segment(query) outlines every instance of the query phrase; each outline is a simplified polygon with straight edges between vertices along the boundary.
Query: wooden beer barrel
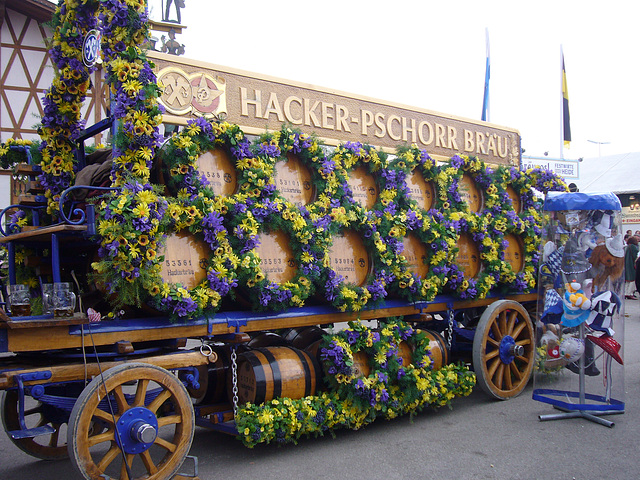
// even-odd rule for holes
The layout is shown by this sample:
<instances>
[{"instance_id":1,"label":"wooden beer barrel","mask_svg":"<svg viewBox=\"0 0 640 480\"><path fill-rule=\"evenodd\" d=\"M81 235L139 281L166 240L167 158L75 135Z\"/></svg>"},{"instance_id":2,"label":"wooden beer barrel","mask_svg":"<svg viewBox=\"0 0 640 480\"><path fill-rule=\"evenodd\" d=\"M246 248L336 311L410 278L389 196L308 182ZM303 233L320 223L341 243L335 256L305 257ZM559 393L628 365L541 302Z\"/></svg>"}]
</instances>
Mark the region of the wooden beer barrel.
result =
<instances>
[{"instance_id":1,"label":"wooden beer barrel","mask_svg":"<svg viewBox=\"0 0 640 480\"><path fill-rule=\"evenodd\" d=\"M322 339L326 332L321 328L317 326L310 326L306 327L292 328L282 336L291 345L296 348L304 350L305 349L315 342Z\"/></svg>"},{"instance_id":2,"label":"wooden beer barrel","mask_svg":"<svg viewBox=\"0 0 640 480\"><path fill-rule=\"evenodd\" d=\"M377 201L379 192L374 176L368 172L365 166L361 166L349 172L347 182L352 191L354 200L363 207L369 209L373 207Z\"/></svg>"},{"instance_id":3,"label":"wooden beer barrel","mask_svg":"<svg viewBox=\"0 0 640 480\"><path fill-rule=\"evenodd\" d=\"M287 340L280 335L276 333L272 332L262 332L252 338L246 345L251 348L255 348L275 346L287 346L288 344Z\"/></svg>"},{"instance_id":4,"label":"wooden beer barrel","mask_svg":"<svg viewBox=\"0 0 640 480\"><path fill-rule=\"evenodd\" d=\"M509 243L505 251L505 261L510 264L514 272L521 272L524 267L524 248L523 241L519 237L512 233L505 235L504 239Z\"/></svg>"},{"instance_id":5,"label":"wooden beer barrel","mask_svg":"<svg viewBox=\"0 0 640 480\"><path fill-rule=\"evenodd\" d=\"M173 284L182 284L185 288L189 289L193 288L202 282L206 277L206 262L210 255L210 251L209 247L205 241L197 239L187 232L178 232L167 236L164 249L158 253L166 258L162 264L160 276L165 282Z\"/></svg>"},{"instance_id":6,"label":"wooden beer barrel","mask_svg":"<svg viewBox=\"0 0 640 480\"><path fill-rule=\"evenodd\" d=\"M411 175L407 177L407 185L409 192L409 197L418 203L418 207L426 211L430 210L434 206L435 198L435 189L432 182L428 182L424 179L424 175L419 170L414 169Z\"/></svg>"},{"instance_id":7,"label":"wooden beer barrel","mask_svg":"<svg viewBox=\"0 0 640 480\"><path fill-rule=\"evenodd\" d=\"M506 192L509 197L512 201L513 209L514 210L516 214L518 214L522 212L522 204L520 195L516 191L513 187L509 185L506 189Z\"/></svg>"},{"instance_id":8,"label":"wooden beer barrel","mask_svg":"<svg viewBox=\"0 0 640 480\"><path fill-rule=\"evenodd\" d=\"M482 211L484 204L482 193L471 176L465 173L462 177L459 183L459 193L462 201L468 205L471 212L474 213L478 213Z\"/></svg>"},{"instance_id":9,"label":"wooden beer barrel","mask_svg":"<svg viewBox=\"0 0 640 480\"><path fill-rule=\"evenodd\" d=\"M425 333L429 341L429 348L431 352L431 357L433 364L433 369L436 370L441 368L449 363L449 353L445 339L437 332L429 330L421 330L421 332Z\"/></svg>"},{"instance_id":10,"label":"wooden beer barrel","mask_svg":"<svg viewBox=\"0 0 640 480\"><path fill-rule=\"evenodd\" d=\"M297 206L303 206L313 202L316 198L316 191L312 181L312 176L310 171L297 155L288 152L286 160L281 160L275 163L274 181L277 189L282 197Z\"/></svg>"},{"instance_id":11,"label":"wooden beer barrel","mask_svg":"<svg viewBox=\"0 0 640 480\"><path fill-rule=\"evenodd\" d=\"M410 272L421 278L426 278L430 268L426 262L428 251L426 246L417 236L410 234L403 238L403 247L404 245L403 255L408 264L407 267Z\"/></svg>"},{"instance_id":12,"label":"wooden beer barrel","mask_svg":"<svg viewBox=\"0 0 640 480\"><path fill-rule=\"evenodd\" d=\"M372 260L370 255L366 249L364 242L358 233L352 230L346 230L342 234L334 236L332 245L328 253L330 261L330 266L335 272L343 277L345 282L356 286L360 286L364 285L372 269Z\"/></svg>"},{"instance_id":13,"label":"wooden beer barrel","mask_svg":"<svg viewBox=\"0 0 640 480\"><path fill-rule=\"evenodd\" d=\"M255 404L260 404L276 398L283 397L298 399L315 394L319 379L320 371L315 359L305 352L292 347L266 347L248 351L238 355L237 370L238 402L242 404L249 402ZM228 388L229 393L233 390Z\"/></svg>"},{"instance_id":14,"label":"wooden beer barrel","mask_svg":"<svg viewBox=\"0 0 640 480\"><path fill-rule=\"evenodd\" d=\"M480 272L482 267L479 250L472 238L470 234L462 234L459 238L457 245L459 249L454 262L462 271L466 279L475 278Z\"/></svg>"},{"instance_id":15,"label":"wooden beer barrel","mask_svg":"<svg viewBox=\"0 0 640 480\"><path fill-rule=\"evenodd\" d=\"M197 171L203 175L209 182L211 188L215 194L227 197L237 193L238 187L237 172L233 161L229 154L223 148L216 148L205 152L198 157L195 164Z\"/></svg>"},{"instance_id":16,"label":"wooden beer barrel","mask_svg":"<svg viewBox=\"0 0 640 480\"><path fill-rule=\"evenodd\" d=\"M271 281L278 284L282 284L293 279L297 272L297 264L292 250L290 244L290 238L285 232L278 230L268 232L264 232L259 235L259 244L256 248L256 252L261 260L261 268L266 277Z\"/></svg>"}]
</instances>

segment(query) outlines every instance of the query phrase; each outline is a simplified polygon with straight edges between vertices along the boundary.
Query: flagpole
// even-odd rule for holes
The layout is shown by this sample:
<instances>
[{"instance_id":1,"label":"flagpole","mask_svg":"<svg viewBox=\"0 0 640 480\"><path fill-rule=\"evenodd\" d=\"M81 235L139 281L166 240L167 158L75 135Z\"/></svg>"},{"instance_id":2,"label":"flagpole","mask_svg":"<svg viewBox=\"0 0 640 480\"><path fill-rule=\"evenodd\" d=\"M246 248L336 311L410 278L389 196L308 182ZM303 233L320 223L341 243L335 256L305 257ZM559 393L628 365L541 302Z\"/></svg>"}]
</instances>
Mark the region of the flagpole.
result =
<instances>
[{"instance_id":1,"label":"flagpole","mask_svg":"<svg viewBox=\"0 0 640 480\"><path fill-rule=\"evenodd\" d=\"M484 86L483 105L481 119L483 121L490 121L489 91L490 69L490 50L488 28L485 28L486 38L486 58L485 81Z\"/></svg>"},{"instance_id":2,"label":"flagpole","mask_svg":"<svg viewBox=\"0 0 640 480\"><path fill-rule=\"evenodd\" d=\"M560 48L560 88L560 121L559 123L560 127L560 154L559 158L564 160L564 77L565 73L564 70L564 65L563 48L561 43Z\"/></svg>"}]
</instances>

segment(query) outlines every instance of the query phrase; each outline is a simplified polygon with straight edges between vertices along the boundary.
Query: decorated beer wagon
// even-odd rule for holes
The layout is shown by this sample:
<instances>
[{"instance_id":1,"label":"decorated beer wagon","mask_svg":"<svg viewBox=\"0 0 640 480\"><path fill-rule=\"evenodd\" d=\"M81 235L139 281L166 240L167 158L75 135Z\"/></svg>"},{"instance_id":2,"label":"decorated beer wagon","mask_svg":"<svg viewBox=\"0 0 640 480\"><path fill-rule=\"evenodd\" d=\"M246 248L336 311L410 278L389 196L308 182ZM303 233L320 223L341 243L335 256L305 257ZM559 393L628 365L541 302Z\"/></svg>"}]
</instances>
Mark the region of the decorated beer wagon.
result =
<instances>
[{"instance_id":1,"label":"decorated beer wagon","mask_svg":"<svg viewBox=\"0 0 640 480\"><path fill-rule=\"evenodd\" d=\"M534 328L529 312L536 304L535 284L540 234L540 192L565 189L564 184L545 170L521 172L517 165L488 166L479 156L461 154L436 160L416 144L401 141L391 153L356 140L330 145L289 123L250 136L238 125L214 116L195 116L177 128L165 128L159 98L168 84L161 85L142 45L149 34L144 1L61 2L50 53L58 72L45 96L39 142L10 139L0 145L1 163L25 179L29 192L2 212L2 243L5 253L4 309L0 313L0 382L3 427L17 447L39 459L70 458L83 478L172 478L188 454L196 425L236 435L248 446L269 442L286 442L343 428L359 428L379 417L389 418L447 404L456 396L469 394L476 381L492 397L505 400L521 393L530 378L534 361ZM99 44L111 97L110 116L87 128L79 119L97 54ZM110 148L85 147L84 141L109 128ZM487 133L485 148L497 155L508 147Z\"/></svg>"}]
</instances>

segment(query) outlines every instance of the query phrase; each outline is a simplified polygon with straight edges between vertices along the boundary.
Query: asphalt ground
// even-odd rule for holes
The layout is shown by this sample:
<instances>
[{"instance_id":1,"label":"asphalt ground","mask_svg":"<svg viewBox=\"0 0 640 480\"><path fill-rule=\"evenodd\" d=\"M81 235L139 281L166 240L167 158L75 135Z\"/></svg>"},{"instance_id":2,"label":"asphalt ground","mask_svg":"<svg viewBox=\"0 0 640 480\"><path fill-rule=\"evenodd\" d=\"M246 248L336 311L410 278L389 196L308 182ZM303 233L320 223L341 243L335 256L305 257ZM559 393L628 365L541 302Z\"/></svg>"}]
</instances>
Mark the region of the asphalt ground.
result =
<instances>
[{"instance_id":1,"label":"asphalt ground","mask_svg":"<svg viewBox=\"0 0 640 480\"><path fill-rule=\"evenodd\" d=\"M640 337L640 300L626 300L624 353L625 367L625 413L604 417L616 423L610 428L579 418L541 422L538 416L557 412L552 406L532 399L532 383L519 397L504 401L492 400L477 387L469 397L454 399L451 409L427 410L412 419L407 416L390 421L379 420L359 431L339 430L335 435L302 440L298 445L262 445L250 450L232 437L197 427L190 454L197 457L199 478L203 480L259 479L263 480L356 478L367 479L548 479L559 480L640 479L640 465L637 456L640 439L640 351L637 347ZM79 477L68 460L49 462L30 457L14 446L3 431L0 435L0 480L31 480L35 478L74 479ZM191 476L194 472L192 463L186 463L180 472Z\"/></svg>"}]
</instances>

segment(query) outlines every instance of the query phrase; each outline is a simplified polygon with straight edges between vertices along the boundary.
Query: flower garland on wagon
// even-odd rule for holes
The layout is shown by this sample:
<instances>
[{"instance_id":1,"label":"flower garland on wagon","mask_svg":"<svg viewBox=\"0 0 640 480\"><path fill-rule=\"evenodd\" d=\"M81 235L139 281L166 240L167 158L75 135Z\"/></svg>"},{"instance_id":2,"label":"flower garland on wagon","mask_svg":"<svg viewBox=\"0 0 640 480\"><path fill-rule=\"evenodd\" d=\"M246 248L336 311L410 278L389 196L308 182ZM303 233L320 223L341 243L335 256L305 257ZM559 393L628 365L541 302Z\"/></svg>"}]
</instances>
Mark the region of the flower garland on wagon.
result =
<instances>
[{"instance_id":1,"label":"flower garland on wagon","mask_svg":"<svg viewBox=\"0 0 640 480\"><path fill-rule=\"evenodd\" d=\"M252 447L260 443L268 443L274 441L280 443L295 442L303 436L321 435L339 428L359 429L380 417L391 419L407 413L414 414L429 406L438 407L448 405L455 396L468 396L476 382L475 374L462 365L448 365L438 370L433 370L427 341L423 334L401 321L393 319L382 325L379 331L372 330L358 322L350 322L349 328L325 339L322 355L335 388L317 395L299 399L279 398L257 405L248 403L238 409L236 423L241 439L246 446ZM372 371L367 377L358 377L353 370L353 356L359 352L364 352L371 361ZM415 349L412 355L413 362L406 366L398 355L399 347L403 341L413 344Z\"/></svg>"},{"instance_id":2,"label":"flower garland on wagon","mask_svg":"<svg viewBox=\"0 0 640 480\"><path fill-rule=\"evenodd\" d=\"M420 174L427 185L434 185L439 171L434 161L424 149L420 149L413 143L410 147L404 146L397 147L397 154L382 171L381 200L374 210L379 219L379 229L385 234L396 238L395 247L403 260L404 265L401 274L396 275L397 280L392 284L392 289L401 296L411 301L432 301L448 282L449 274L454 257L456 237L452 223L437 209L439 195L435 195L431 208L427 211L411 196L407 178L411 175ZM414 235L427 249L426 259L415 259L416 262L425 262L428 268L426 275L420 276L410 270L406 260L405 246L403 242L410 235Z\"/></svg>"},{"instance_id":3,"label":"flower garland on wagon","mask_svg":"<svg viewBox=\"0 0 640 480\"><path fill-rule=\"evenodd\" d=\"M44 189L48 204L47 213L55 215L59 207L58 203L61 192L70 186L75 176L77 166L74 159L75 146L71 142L78 137L85 123L81 118L81 108L91 84L90 74L95 69L86 67L83 63L83 51L82 44L86 33L96 27L99 22L95 12L100 2L96 1L74 2L67 1L61 3L55 11L52 21L54 31L49 54L55 67L54 79L50 88L46 90L43 99L44 114L38 132L41 138L40 149L42 156L40 164L42 172L37 179Z\"/></svg>"}]
</instances>

